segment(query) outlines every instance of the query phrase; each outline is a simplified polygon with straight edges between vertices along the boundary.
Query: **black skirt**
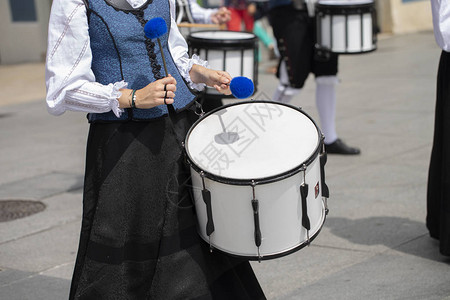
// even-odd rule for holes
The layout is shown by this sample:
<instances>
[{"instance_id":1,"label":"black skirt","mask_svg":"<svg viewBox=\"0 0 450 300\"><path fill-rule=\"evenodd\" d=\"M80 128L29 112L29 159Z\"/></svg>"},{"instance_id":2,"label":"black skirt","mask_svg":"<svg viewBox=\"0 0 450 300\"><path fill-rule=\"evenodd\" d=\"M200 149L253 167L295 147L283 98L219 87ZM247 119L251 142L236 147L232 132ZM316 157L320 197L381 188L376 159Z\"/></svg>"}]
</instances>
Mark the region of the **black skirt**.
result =
<instances>
[{"instance_id":1,"label":"black skirt","mask_svg":"<svg viewBox=\"0 0 450 300\"><path fill-rule=\"evenodd\" d=\"M432 238L440 239L440 251L443 255L450 256L450 54L442 50L439 66L437 81L437 90L435 114L434 136L430 163L428 180L427 201L427 211L426 224Z\"/></svg>"},{"instance_id":2,"label":"black skirt","mask_svg":"<svg viewBox=\"0 0 450 300\"><path fill-rule=\"evenodd\" d=\"M169 118L163 118L149 122L99 123L91 124L88 141L83 206L83 215L80 241L70 294L71 299L266 299L248 261L209 251L209 247L196 233L196 218L189 186L190 176L180 145L196 117L192 111L187 110Z\"/></svg>"}]
</instances>

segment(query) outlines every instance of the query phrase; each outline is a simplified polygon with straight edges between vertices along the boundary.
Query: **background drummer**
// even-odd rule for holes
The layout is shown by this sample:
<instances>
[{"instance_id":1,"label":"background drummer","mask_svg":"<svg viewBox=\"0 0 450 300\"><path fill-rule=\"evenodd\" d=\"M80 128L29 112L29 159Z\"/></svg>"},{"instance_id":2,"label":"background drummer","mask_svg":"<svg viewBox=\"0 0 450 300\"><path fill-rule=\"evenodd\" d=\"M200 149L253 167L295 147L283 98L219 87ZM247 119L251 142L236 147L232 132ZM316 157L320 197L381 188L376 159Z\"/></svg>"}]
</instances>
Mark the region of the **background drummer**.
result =
<instances>
[{"instance_id":1,"label":"background drummer","mask_svg":"<svg viewBox=\"0 0 450 300\"><path fill-rule=\"evenodd\" d=\"M279 79L279 84L273 96L273 100L285 103L290 102L294 96L298 95L303 87L310 72L315 75L316 87L316 104L320 119L321 129L325 137L325 147L328 153L352 155L361 153L358 148L348 146L338 137L335 126L337 74L338 70L338 55L328 52L329 56L321 56L315 53L315 24L313 0L308 1L300 0L269 0L269 21L276 39L280 56L280 61L276 75Z\"/></svg>"},{"instance_id":2,"label":"background drummer","mask_svg":"<svg viewBox=\"0 0 450 300\"><path fill-rule=\"evenodd\" d=\"M231 18L227 25L227 29L233 31L241 31L243 30L249 32L253 32L254 22L254 17L253 17L256 12L256 5L254 1L246 0L224 0L224 4L231 12Z\"/></svg>"},{"instance_id":3,"label":"background drummer","mask_svg":"<svg viewBox=\"0 0 450 300\"><path fill-rule=\"evenodd\" d=\"M231 17L231 13L226 7L214 8L205 8L199 5L196 0L189 0L189 5L193 19L194 23L215 24L221 25L225 24L229 21Z\"/></svg>"},{"instance_id":4,"label":"background drummer","mask_svg":"<svg viewBox=\"0 0 450 300\"><path fill-rule=\"evenodd\" d=\"M231 13L226 7L212 8L207 8L200 6L196 0L188 0L187 3L183 0L176 0L177 10L179 14L183 14L182 18L177 17L177 22L183 22L205 24L215 24L220 25L225 24L229 21L231 17ZM187 12L184 18L184 9L190 10L188 14Z\"/></svg>"}]
</instances>

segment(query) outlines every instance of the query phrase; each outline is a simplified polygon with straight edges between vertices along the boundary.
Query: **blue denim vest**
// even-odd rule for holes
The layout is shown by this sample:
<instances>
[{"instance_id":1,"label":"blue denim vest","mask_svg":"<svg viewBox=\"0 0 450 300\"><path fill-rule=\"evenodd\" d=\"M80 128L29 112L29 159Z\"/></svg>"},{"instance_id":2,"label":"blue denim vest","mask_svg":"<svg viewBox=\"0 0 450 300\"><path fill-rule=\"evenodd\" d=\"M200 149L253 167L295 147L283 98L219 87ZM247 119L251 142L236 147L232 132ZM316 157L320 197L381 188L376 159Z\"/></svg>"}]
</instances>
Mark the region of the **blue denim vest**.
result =
<instances>
[{"instance_id":1,"label":"blue denim vest","mask_svg":"<svg viewBox=\"0 0 450 300\"><path fill-rule=\"evenodd\" d=\"M149 83L166 76L160 51L157 40L151 40L145 37L144 28L147 21L155 17L162 17L166 22L168 32L159 38L162 46L168 71L177 80L177 88L175 100L173 106L177 112L187 107L195 100L195 96L189 88L180 74L168 49L168 38L171 24L170 20L169 1L165 0L149 0L141 7L137 9L127 10L116 9L104 0L88 0L89 31L92 54L92 69L97 82L106 85L123 80L127 81L129 89L141 89ZM134 120L148 120L161 117L168 114L167 106L162 105L149 109L126 109L118 119L112 111L104 113L88 113L88 122L104 122Z\"/></svg>"}]
</instances>

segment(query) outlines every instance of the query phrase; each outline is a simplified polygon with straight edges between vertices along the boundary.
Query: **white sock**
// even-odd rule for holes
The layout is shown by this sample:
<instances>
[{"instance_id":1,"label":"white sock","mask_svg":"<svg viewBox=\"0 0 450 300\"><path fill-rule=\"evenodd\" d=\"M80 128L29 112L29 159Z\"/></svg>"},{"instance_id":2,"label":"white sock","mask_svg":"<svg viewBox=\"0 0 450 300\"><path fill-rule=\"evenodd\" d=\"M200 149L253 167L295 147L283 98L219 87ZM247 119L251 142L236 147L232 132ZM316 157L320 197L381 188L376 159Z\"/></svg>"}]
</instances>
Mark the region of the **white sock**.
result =
<instances>
[{"instance_id":1,"label":"white sock","mask_svg":"<svg viewBox=\"0 0 450 300\"><path fill-rule=\"evenodd\" d=\"M292 98L300 93L301 89L297 88L293 88L289 86L288 74L287 73L286 65L284 61L282 61L280 66L279 75L279 84L273 95L273 101L275 101L283 103L287 103L291 102Z\"/></svg>"},{"instance_id":2,"label":"white sock","mask_svg":"<svg viewBox=\"0 0 450 300\"><path fill-rule=\"evenodd\" d=\"M336 132L335 123L336 101L336 86L338 81L336 76L321 76L316 78L316 103L319 115L321 126L321 130L325 137L324 144L330 144L336 141L338 137Z\"/></svg>"},{"instance_id":3,"label":"white sock","mask_svg":"<svg viewBox=\"0 0 450 300\"><path fill-rule=\"evenodd\" d=\"M283 103L287 103L291 102L292 98L298 94L300 93L301 89L297 89L287 86L284 85L280 83L274 93L273 97L273 101L275 101Z\"/></svg>"}]
</instances>

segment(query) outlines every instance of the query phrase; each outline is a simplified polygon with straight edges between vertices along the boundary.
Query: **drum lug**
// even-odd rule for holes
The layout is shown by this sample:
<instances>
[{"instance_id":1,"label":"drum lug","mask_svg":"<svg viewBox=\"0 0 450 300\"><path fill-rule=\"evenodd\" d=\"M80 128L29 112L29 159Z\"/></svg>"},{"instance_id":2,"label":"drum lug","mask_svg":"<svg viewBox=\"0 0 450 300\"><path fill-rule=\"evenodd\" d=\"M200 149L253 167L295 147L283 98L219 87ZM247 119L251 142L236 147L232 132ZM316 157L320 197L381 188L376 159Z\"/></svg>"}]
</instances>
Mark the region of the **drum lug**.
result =
<instances>
[{"instance_id":1,"label":"drum lug","mask_svg":"<svg viewBox=\"0 0 450 300\"><path fill-rule=\"evenodd\" d=\"M253 198L251 201L252 206L253 210L254 220L254 228L255 226L254 233L255 245L257 246L258 256L258 261L261 262L262 257L260 253L260 246L262 242L262 237L260 228L259 215L259 201L256 199L255 194L255 188L256 184L254 180L252 180L252 185L251 183L252 189Z\"/></svg>"},{"instance_id":2,"label":"drum lug","mask_svg":"<svg viewBox=\"0 0 450 300\"><path fill-rule=\"evenodd\" d=\"M207 236L208 234L210 250L212 253L211 237L210 237L212 233L213 233L215 229L214 225L212 212L211 195L210 191L205 187L205 183L204 179L205 175L203 171L201 171L200 174L202 181L203 188L202 193L202 197L204 202L206 206L207 217L206 232Z\"/></svg>"},{"instance_id":3,"label":"drum lug","mask_svg":"<svg viewBox=\"0 0 450 300\"><path fill-rule=\"evenodd\" d=\"M322 140L322 150L319 156L320 156L320 168L321 178L322 192L322 196L326 198L329 198L329 189L325 181L325 165L327 161L327 154L325 149L325 145Z\"/></svg>"},{"instance_id":4,"label":"drum lug","mask_svg":"<svg viewBox=\"0 0 450 300\"><path fill-rule=\"evenodd\" d=\"M328 207L328 203L326 202L328 202L328 198L326 197L322 197L325 209L325 215L328 215L329 211Z\"/></svg>"},{"instance_id":5,"label":"drum lug","mask_svg":"<svg viewBox=\"0 0 450 300\"><path fill-rule=\"evenodd\" d=\"M310 220L308 216L307 207L307 202L308 190L309 186L306 182L306 166L305 163L302 167L303 175L303 182L300 187L300 191L302 204L302 226L306 229L307 233L307 245L311 244L310 243L309 231L311 228Z\"/></svg>"}]
</instances>

